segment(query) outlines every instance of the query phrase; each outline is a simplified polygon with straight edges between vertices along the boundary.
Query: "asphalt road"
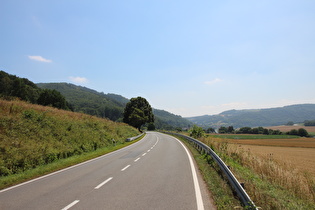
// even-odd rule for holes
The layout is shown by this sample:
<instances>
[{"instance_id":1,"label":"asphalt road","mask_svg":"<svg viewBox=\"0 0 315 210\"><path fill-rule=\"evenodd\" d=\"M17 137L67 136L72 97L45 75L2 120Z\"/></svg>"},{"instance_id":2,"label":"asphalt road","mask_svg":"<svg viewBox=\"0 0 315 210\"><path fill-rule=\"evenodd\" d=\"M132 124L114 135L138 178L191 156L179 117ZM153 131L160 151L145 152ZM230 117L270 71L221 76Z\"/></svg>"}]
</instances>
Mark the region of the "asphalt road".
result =
<instances>
[{"instance_id":1,"label":"asphalt road","mask_svg":"<svg viewBox=\"0 0 315 210\"><path fill-rule=\"evenodd\" d=\"M187 149L183 146L181 142L170 136L155 132L149 132L142 140L125 148L92 160L16 186L0 191L0 209L30 209L34 210L39 209L52 209L56 210L67 209L113 209L117 210L122 209L141 209L145 210L152 209L171 209L192 210L196 209L201 210L205 207L209 210L208 199L204 189L200 189L200 179Z\"/></svg>"}]
</instances>

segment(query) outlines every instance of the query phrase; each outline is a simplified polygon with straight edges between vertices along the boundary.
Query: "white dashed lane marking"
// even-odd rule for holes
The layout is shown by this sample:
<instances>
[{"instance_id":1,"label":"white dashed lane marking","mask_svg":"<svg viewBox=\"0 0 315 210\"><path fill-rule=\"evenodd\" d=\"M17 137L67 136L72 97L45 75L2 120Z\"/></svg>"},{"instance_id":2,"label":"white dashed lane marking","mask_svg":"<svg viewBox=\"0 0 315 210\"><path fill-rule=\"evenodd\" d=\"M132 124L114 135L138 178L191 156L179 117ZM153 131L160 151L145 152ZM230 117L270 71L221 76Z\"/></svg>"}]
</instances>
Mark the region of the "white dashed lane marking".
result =
<instances>
[{"instance_id":1,"label":"white dashed lane marking","mask_svg":"<svg viewBox=\"0 0 315 210\"><path fill-rule=\"evenodd\" d=\"M109 178L94 188L94 189L98 189L102 187L103 185L107 183L114 178L112 177Z\"/></svg>"}]
</instances>

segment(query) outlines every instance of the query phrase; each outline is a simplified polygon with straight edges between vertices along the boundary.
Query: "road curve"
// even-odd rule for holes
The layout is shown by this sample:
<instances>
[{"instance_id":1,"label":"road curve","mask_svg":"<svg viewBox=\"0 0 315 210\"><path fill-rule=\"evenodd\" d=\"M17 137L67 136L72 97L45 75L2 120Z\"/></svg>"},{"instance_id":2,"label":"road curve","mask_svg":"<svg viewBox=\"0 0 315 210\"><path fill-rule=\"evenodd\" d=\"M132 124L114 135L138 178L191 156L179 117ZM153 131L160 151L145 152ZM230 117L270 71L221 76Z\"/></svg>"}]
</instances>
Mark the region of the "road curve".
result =
<instances>
[{"instance_id":1,"label":"road curve","mask_svg":"<svg viewBox=\"0 0 315 210\"><path fill-rule=\"evenodd\" d=\"M52 209L56 210L79 209L149 209L172 209L203 210L205 205L207 210L209 206L203 204L209 201L204 202L205 195L201 196L200 184L193 161L184 145L179 141L173 137L163 134L155 132L149 132L141 141L119 150L95 159L83 163L19 185L0 191L0 209Z\"/></svg>"}]
</instances>

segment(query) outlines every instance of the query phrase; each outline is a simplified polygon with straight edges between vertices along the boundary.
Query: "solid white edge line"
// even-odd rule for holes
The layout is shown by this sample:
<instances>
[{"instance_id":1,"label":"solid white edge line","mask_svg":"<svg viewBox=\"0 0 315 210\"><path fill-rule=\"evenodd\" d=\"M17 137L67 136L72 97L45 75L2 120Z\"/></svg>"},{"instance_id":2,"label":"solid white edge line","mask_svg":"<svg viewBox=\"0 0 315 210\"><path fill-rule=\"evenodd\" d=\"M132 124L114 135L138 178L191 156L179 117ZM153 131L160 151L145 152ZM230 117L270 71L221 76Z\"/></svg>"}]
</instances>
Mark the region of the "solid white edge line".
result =
<instances>
[{"instance_id":1,"label":"solid white edge line","mask_svg":"<svg viewBox=\"0 0 315 210\"><path fill-rule=\"evenodd\" d=\"M130 167L130 165L128 165L122 169L120 170L123 171Z\"/></svg>"},{"instance_id":2,"label":"solid white edge line","mask_svg":"<svg viewBox=\"0 0 315 210\"><path fill-rule=\"evenodd\" d=\"M11 187L0 190L0 193L2 193L6 191L8 191L15 188L20 187L27 184L40 180L44 178L49 177L51 176L77 167L94 161L102 158L108 156L112 155L125 150L140 143L141 141L142 143L146 136L138 142L137 142L127 146L120 149L106 154L96 158L92 159L86 161L60 170L34 179L15 185Z\"/></svg>"},{"instance_id":3,"label":"solid white edge line","mask_svg":"<svg viewBox=\"0 0 315 210\"><path fill-rule=\"evenodd\" d=\"M191 156L184 144L179 140L175 138L183 147L185 150L188 156L191 168L194 184L196 198L197 204L197 209L200 210L204 210L203 200L201 194L201 192L198 179L197 176L196 169Z\"/></svg>"},{"instance_id":4,"label":"solid white edge line","mask_svg":"<svg viewBox=\"0 0 315 210\"><path fill-rule=\"evenodd\" d=\"M80 201L78 200L76 200L74 201L62 209L63 210L67 210L74 206L75 205Z\"/></svg>"},{"instance_id":5,"label":"solid white edge line","mask_svg":"<svg viewBox=\"0 0 315 210\"><path fill-rule=\"evenodd\" d=\"M107 183L114 178L112 177L109 178L94 188L94 189L98 189L102 187L103 185Z\"/></svg>"}]
</instances>

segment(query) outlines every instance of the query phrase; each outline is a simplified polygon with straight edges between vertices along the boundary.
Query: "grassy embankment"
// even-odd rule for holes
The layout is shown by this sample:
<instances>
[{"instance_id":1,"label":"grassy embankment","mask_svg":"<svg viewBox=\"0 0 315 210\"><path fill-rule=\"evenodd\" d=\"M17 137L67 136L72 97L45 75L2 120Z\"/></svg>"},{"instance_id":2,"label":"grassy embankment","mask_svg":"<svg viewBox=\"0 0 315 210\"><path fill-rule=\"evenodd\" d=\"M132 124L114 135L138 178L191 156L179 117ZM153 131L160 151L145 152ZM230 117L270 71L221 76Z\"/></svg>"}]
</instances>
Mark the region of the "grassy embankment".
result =
<instances>
[{"instance_id":1,"label":"grassy embankment","mask_svg":"<svg viewBox=\"0 0 315 210\"><path fill-rule=\"evenodd\" d=\"M230 166L231 170L240 182L244 182L246 190L256 205L265 209L315 209L315 182L314 175L310 172L298 169L292 164L287 162L285 155L280 159L273 158L273 154L268 153L264 156L254 153L247 149L243 145L256 142L258 146L260 141L267 142L266 136L260 135L256 135L249 137L249 135L229 135L215 136L210 136L199 139L203 142L210 146L223 160L226 164ZM269 136L270 148L279 147L286 148L285 141L288 141L287 147L292 148L304 141L308 147L312 147L315 143L313 139L300 138L292 139L279 139L279 136ZM224 203L220 197L220 194L213 193L215 200L219 207ZM226 198L227 204L232 202L233 198ZM211 166L218 171L213 163L209 161ZM204 176L209 176L207 171L203 171ZM280 144L274 145L276 141ZM210 190L213 191L212 187L210 185ZM230 194L228 190L226 194ZM243 139L243 142L239 142ZM207 159L210 157L204 157Z\"/></svg>"},{"instance_id":2,"label":"grassy embankment","mask_svg":"<svg viewBox=\"0 0 315 210\"><path fill-rule=\"evenodd\" d=\"M0 189L62 168L102 155L120 148L129 144L125 142L125 139L140 134L137 130L123 123L116 123L109 120L97 118L89 115L60 110L54 108L35 105L19 101L12 101L0 100Z\"/></svg>"}]
</instances>

